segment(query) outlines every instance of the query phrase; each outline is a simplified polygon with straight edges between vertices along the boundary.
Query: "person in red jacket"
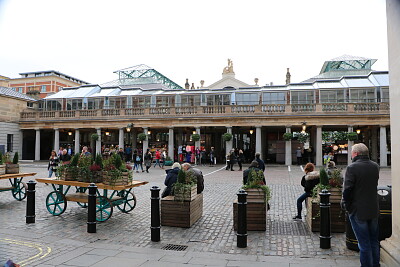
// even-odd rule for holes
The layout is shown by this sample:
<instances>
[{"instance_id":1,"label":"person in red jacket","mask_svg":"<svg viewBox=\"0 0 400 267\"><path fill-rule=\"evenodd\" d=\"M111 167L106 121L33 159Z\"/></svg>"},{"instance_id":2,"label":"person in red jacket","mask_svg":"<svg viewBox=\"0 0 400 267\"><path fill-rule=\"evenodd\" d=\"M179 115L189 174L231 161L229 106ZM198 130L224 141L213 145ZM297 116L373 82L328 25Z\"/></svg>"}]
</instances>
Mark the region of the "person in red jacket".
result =
<instances>
[{"instance_id":1,"label":"person in red jacket","mask_svg":"<svg viewBox=\"0 0 400 267\"><path fill-rule=\"evenodd\" d=\"M163 168L160 163L161 155L160 151L157 149L155 154L155 158L156 162L155 161L154 168L156 167L157 164L160 168Z\"/></svg>"}]
</instances>

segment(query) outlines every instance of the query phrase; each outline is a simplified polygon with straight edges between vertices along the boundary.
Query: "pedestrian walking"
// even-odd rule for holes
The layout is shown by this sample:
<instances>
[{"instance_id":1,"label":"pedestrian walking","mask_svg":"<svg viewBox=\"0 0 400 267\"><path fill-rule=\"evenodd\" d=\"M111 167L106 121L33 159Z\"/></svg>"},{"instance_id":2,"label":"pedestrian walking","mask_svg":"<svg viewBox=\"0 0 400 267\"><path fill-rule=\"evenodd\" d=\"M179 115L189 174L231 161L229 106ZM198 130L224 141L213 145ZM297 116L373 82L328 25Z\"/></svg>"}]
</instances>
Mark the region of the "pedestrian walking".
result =
<instances>
[{"instance_id":1,"label":"pedestrian walking","mask_svg":"<svg viewBox=\"0 0 400 267\"><path fill-rule=\"evenodd\" d=\"M233 171L234 171L233 167L236 162L236 156L235 151L233 148L230 153L230 170Z\"/></svg>"},{"instance_id":2,"label":"pedestrian walking","mask_svg":"<svg viewBox=\"0 0 400 267\"><path fill-rule=\"evenodd\" d=\"M297 165L301 165L302 163L302 154L303 154L301 149L299 146L296 151L297 163Z\"/></svg>"},{"instance_id":3,"label":"pedestrian walking","mask_svg":"<svg viewBox=\"0 0 400 267\"><path fill-rule=\"evenodd\" d=\"M226 155L226 170L229 170L230 168L230 156L231 152L228 152Z\"/></svg>"},{"instance_id":4,"label":"pedestrian walking","mask_svg":"<svg viewBox=\"0 0 400 267\"><path fill-rule=\"evenodd\" d=\"M156 161L154 165L154 169L155 168L157 164L161 169L162 167L160 163L161 158L161 154L159 150L157 148L155 155L155 161Z\"/></svg>"},{"instance_id":5,"label":"pedestrian walking","mask_svg":"<svg viewBox=\"0 0 400 267\"><path fill-rule=\"evenodd\" d=\"M239 149L238 155L237 156L237 160L239 167L239 171L242 171L242 163L243 163L245 159L244 154L242 149Z\"/></svg>"},{"instance_id":6,"label":"pedestrian walking","mask_svg":"<svg viewBox=\"0 0 400 267\"><path fill-rule=\"evenodd\" d=\"M206 166L207 160L206 150L204 148L201 152L201 162L202 166Z\"/></svg>"},{"instance_id":7,"label":"pedestrian walking","mask_svg":"<svg viewBox=\"0 0 400 267\"><path fill-rule=\"evenodd\" d=\"M353 230L358 241L358 246L360 250L360 260L361 266L380 266L380 255L379 232L378 220L379 212L379 206L377 190L379 175L379 165L369 159L369 150L365 144L361 143L352 146L352 156L353 162L346 168L343 193L341 205L349 213L349 217Z\"/></svg>"},{"instance_id":8,"label":"pedestrian walking","mask_svg":"<svg viewBox=\"0 0 400 267\"><path fill-rule=\"evenodd\" d=\"M138 153L138 150L134 150L133 156L134 166L133 170L137 169L136 170L136 172L139 173L139 167L140 167L142 172L144 172L143 167L143 160L141 155L139 151Z\"/></svg>"},{"instance_id":9,"label":"pedestrian walking","mask_svg":"<svg viewBox=\"0 0 400 267\"><path fill-rule=\"evenodd\" d=\"M304 188L304 192L297 200L297 215L292 218L295 220L302 220L302 214L301 216L302 208L302 202L312 195L312 191L315 186L320 182L319 172L315 171L315 165L311 163L307 163L304 168L305 175L303 176L301 180L301 184Z\"/></svg>"},{"instance_id":10,"label":"pedestrian walking","mask_svg":"<svg viewBox=\"0 0 400 267\"><path fill-rule=\"evenodd\" d=\"M147 150L144 157L144 163L146 168L146 172L149 173L148 169L149 170L150 169L152 162L152 158L153 158L151 153L149 148L148 150L147 148Z\"/></svg>"},{"instance_id":11,"label":"pedestrian walking","mask_svg":"<svg viewBox=\"0 0 400 267\"><path fill-rule=\"evenodd\" d=\"M48 168L49 173L48 178L51 178L53 173L54 172L56 171L59 161L59 157L57 156L57 152L54 150L53 150L49 159Z\"/></svg>"},{"instance_id":12,"label":"pedestrian walking","mask_svg":"<svg viewBox=\"0 0 400 267\"><path fill-rule=\"evenodd\" d=\"M210 154L209 152L210 167L213 167L215 163L215 154L214 147L211 147Z\"/></svg>"}]
</instances>

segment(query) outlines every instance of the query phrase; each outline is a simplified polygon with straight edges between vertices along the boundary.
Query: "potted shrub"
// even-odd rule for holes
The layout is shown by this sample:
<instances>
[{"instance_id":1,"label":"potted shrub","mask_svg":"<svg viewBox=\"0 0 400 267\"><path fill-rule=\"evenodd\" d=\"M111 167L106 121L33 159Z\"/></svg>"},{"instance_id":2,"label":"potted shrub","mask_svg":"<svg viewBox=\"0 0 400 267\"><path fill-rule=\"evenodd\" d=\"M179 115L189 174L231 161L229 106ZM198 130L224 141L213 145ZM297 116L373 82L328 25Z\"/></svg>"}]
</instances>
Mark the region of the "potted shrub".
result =
<instances>
[{"instance_id":1,"label":"potted shrub","mask_svg":"<svg viewBox=\"0 0 400 267\"><path fill-rule=\"evenodd\" d=\"M262 195L262 199L267 203L268 203L271 197L271 193L270 189L264 182L264 175L261 169L257 172L258 171L253 170L249 172L247 184L241 187L247 192L251 192L249 191L258 192Z\"/></svg>"},{"instance_id":2,"label":"potted shrub","mask_svg":"<svg viewBox=\"0 0 400 267\"><path fill-rule=\"evenodd\" d=\"M230 133L224 133L222 136L223 140L226 141L230 141L232 138L232 134Z\"/></svg>"},{"instance_id":3,"label":"potted shrub","mask_svg":"<svg viewBox=\"0 0 400 267\"><path fill-rule=\"evenodd\" d=\"M99 140L99 135L97 133L93 133L91 136L91 138L94 142L95 141Z\"/></svg>"},{"instance_id":4,"label":"potted shrub","mask_svg":"<svg viewBox=\"0 0 400 267\"><path fill-rule=\"evenodd\" d=\"M91 174L90 167L92 164L92 158L91 156L87 156L83 154L79 157L77 166L78 168L78 173L77 180L81 182L90 182Z\"/></svg>"},{"instance_id":5,"label":"potted shrub","mask_svg":"<svg viewBox=\"0 0 400 267\"><path fill-rule=\"evenodd\" d=\"M283 138L285 141L289 141L293 139L293 134L288 132L283 134Z\"/></svg>"},{"instance_id":6,"label":"potted shrub","mask_svg":"<svg viewBox=\"0 0 400 267\"><path fill-rule=\"evenodd\" d=\"M168 156L165 158L165 162L164 165L167 166L172 166L173 164L173 163L172 159Z\"/></svg>"},{"instance_id":7,"label":"potted shrub","mask_svg":"<svg viewBox=\"0 0 400 267\"><path fill-rule=\"evenodd\" d=\"M103 183L105 184L114 186L115 185L126 185L132 182L132 169L130 165L128 165L124 164L121 158L118 154L113 154L110 158L104 161L104 170L105 174L103 176Z\"/></svg>"},{"instance_id":8,"label":"potted shrub","mask_svg":"<svg viewBox=\"0 0 400 267\"><path fill-rule=\"evenodd\" d=\"M191 138L192 138L193 141L199 141L200 139L200 135L196 133L197 134L192 134Z\"/></svg>"},{"instance_id":9,"label":"potted shrub","mask_svg":"<svg viewBox=\"0 0 400 267\"><path fill-rule=\"evenodd\" d=\"M62 163L58 166L56 174L57 175L59 179L67 181L73 181L77 180L78 172L79 174L78 164L80 156L80 153L76 153L72 158L70 162L68 163Z\"/></svg>"},{"instance_id":10,"label":"potted shrub","mask_svg":"<svg viewBox=\"0 0 400 267\"><path fill-rule=\"evenodd\" d=\"M182 171L184 170L179 170L178 175L177 181L173 186L173 190L174 200L177 201L192 201L197 194L197 180L195 176L188 172Z\"/></svg>"},{"instance_id":11,"label":"potted shrub","mask_svg":"<svg viewBox=\"0 0 400 267\"><path fill-rule=\"evenodd\" d=\"M3 156L1 152L0 153L0 175L4 175L6 172L6 165L4 163Z\"/></svg>"},{"instance_id":12,"label":"potted shrub","mask_svg":"<svg viewBox=\"0 0 400 267\"><path fill-rule=\"evenodd\" d=\"M348 132L347 135L347 139L350 141L356 141L358 138L358 134L355 132Z\"/></svg>"},{"instance_id":13,"label":"potted shrub","mask_svg":"<svg viewBox=\"0 0 400 267\"><path fill-rule=\"evenodd\" d=\"M144 133L139 133L137 137L137 138L139 141L143 141L147 139L147 135Z\"/></svg>"},{"instance_id":14,"label":"potted shrub","mask_svg":"<svg viewBox=\"0 0 400 267\"><path fill-rule=\"evenodd\" d=\"M18 153L17 151L14 155L12 162L9 160L8 160L8 164L6 161L6 173L9 174L15 174L19 173L19 163L18 165L19 158ZM9 157L7 158L9 159Z\"/></svg>"}]
</instances>

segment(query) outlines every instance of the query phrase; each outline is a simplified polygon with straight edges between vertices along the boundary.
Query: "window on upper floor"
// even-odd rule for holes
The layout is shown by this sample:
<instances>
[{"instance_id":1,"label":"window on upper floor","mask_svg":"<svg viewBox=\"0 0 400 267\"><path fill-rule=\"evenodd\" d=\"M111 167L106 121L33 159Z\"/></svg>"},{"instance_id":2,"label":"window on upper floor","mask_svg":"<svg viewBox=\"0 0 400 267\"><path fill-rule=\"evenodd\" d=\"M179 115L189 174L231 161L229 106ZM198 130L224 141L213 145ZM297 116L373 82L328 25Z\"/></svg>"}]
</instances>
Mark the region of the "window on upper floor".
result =
<instances>
[{"instance_id":1,"label":"window on upper floor","mask_svg":"<svg viewBox=\"0 0 400 267\"><path fill-rule=\"evenodd\" d=\"M320 90L320 103L343 103L348 101L346 101L345 92L347 92L343 89L339 89L341 90Z\"/></svg>"},{"instance_id":2,"label":"window on upper floor","mask_svg":"<svg viewBox=\"0 0 400 267\"><path fill-rule=\"evenodd\" d=\"M236 104L239 105L258 105L259 103L259 94L257 93L236 93L235 96Z\"/></svg>"},{"instance_id":3,"label":"window on upper floor","mask_svg":"<svg viewBox=\"0 0 400 267\"><path fill-rule=\"evenodd\" d=\"M21 87L19 87L18 90L19 93L23 93L23 88Z\"/></svg>"},{"instance_id":4,"label":"window on upper floor","mask_svg":"<svg viewBox=\"0 0 400 267\"><path fill-rule=\"evenodd\" d=\"M291 99L291 104L311 104L315 103L315 96L314 91L291 91L291 95L290 93Z\"/></svg>"},{"instance_id":5,"label":"window on upper floor","mask_svg":"<svg viewBox=\"0 0 400 267\"><path fill-rule=\"evenodd\" d=\"M46 92L46 85L42 85L41 88L41 92Z\"/></svg>"},{"instance_id":6,"label":"window on upper floor","mask_svg":"<svg viewBox=\"0 0 400 267\"><path fill-rule=\"evenodd\" d=\"M286 104L287 102L286 98L287 94L287 92L264 92L262 95L262 103L265 104Z\"/></svg>"},{"instance_id":7,"label":"window on upper floor","mask_svg":"<svg viewBox=\"0 0 400 267\"><path fill-rule=\"evenodd\" d=\"M389 102L389 88L381 88L380 102Z\"/></svg>"},{"instance_id":8,"label":"window on upper floor","mask_svg":"<svg viewBox=\"0 0 400 267\"><path fill-rule=\"evenodd\" d=\"M349 101L353 103L370 103L377 102L377 93L375 89L375 88L368 88L364 89L350 89L350 97Z\"/></svg>"}]
</instances>

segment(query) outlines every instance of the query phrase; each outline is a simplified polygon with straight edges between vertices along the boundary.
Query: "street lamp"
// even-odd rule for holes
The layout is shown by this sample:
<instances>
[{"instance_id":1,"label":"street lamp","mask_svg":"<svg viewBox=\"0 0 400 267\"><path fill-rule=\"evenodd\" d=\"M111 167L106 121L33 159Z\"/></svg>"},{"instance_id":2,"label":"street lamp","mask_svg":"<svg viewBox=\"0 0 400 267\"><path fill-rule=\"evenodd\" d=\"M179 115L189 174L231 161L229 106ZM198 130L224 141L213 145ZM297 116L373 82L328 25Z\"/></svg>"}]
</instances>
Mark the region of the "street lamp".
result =
<instances>
[{"instance_id":1,"label":"street lamp","mask_svg":"<svg viewBox=\"0 0 400 267\"><path fill-rule=\"evenodd\" d=\"M129 133L133 127L134 126L133 123L129 123L126 128L127 132Z\"/></svg>"},{"instance_id":2,"label":"street lamp","mask_svg":"<svg viewBox=\"0 0 400 267\"><path fill-rule=\"evenodd\" d=\"M307 122L302 122L302 133L305 133L306 131L306 126L307 128L306 123Z\"/></svg>"},{"instance_id":3,"label":"street lamp","mask_svg":"<svg viewBox=\"0 0 400 267\"><path fill-rule=\"evenodd\" d=\"M360 134L361 130L359 129L357 129L356 132L358 134Z\"/></svg>"},{"instance_id":4,"label":"street lamp","mask_svg":"<svg viewBox=\"0 0 400 267\"><path fill-rule=\"evenodd\" d=\"M68 133L69 136L72 136L72 132L70 130Z\"/></svg>"},{"instance_id":5,"label":"street lamp","mask_svg":"<svg viewBox=\"0 0 400 267\"><path fill-rule=\"evenodd\" d=\"M252 128L250 131L249 131L251 135L252 135L254 131L253 130Z\"/></svg>"}]
</instances>

